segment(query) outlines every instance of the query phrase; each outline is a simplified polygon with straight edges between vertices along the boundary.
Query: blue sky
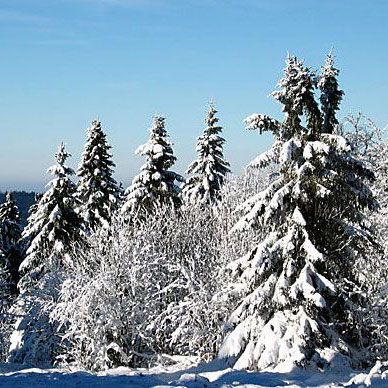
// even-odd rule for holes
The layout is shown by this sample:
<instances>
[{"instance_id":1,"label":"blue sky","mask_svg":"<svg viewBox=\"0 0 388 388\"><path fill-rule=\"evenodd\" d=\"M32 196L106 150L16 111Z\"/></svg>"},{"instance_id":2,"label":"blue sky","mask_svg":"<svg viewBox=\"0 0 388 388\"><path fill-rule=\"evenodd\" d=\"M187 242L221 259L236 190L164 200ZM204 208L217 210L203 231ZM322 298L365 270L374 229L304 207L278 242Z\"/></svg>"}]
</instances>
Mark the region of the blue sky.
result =
<instances>
[{"instance_id":1,"label":"blue sky","mask_svg":"<svg viewBox=\"0 0 388 388\"><path fill-rule=\"evenodd\" d=\"M388 75L387 25L388 4L386 0L361 1L357 0L326 1L310 0L28 0L0 0L1 91L0 96L0 189L41 189L50 178L44 173L53 161L53 155L60 141L64 140L73 156L69 162L72 167L77 167L85 137L85 131L94 117L99 116L113 149L117 179L128 184L144 160L133 152L147 137L153 114L164 114L177 159L176 170L182 173L195 155L195 140L202 133L204 116L209 98L215 99L226 140L225 154L235 173L239 173L248 162L270 145L271 135L262 136L244 130L243 119L251 113L262 112L281 118L280 106L267 97L281 77L287 50L303 59L316 70L323 64L326 54L334 45L337 67L341 69L340 84L346 93L340 117L350 112L362 111L383 128L388 122L386 99Z\"/></svg>"}]
</instances>

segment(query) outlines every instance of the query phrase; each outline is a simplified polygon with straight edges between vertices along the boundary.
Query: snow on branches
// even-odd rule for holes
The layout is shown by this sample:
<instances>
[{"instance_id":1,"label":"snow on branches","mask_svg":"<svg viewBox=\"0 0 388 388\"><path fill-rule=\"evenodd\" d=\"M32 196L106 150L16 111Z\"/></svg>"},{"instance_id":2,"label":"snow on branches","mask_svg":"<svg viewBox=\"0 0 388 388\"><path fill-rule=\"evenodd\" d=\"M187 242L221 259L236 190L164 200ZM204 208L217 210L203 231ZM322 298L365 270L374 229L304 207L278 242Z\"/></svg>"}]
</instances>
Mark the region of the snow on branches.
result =
<instances>
[{"instance_id":1,"label":"snow on branches","mask_svg":"<svg viewBox=\"0 0 388 388\"><path fill-rule=\"evenodd\" d=\"M209 205L213 204L220 199L220 190L224 181L226 174L230 172L229 163L224 160L223 153L223 145L225 141L220 135L223 128L217 125L218 119L215 115L217 112L213 102L210 102L209 110L206 115L205 122L207 125L203 133L197 140L196 150L198 155L197 160L193 161L189 166L186 173L192 175L183 186L182 193L183 198L189 203L200 205Z\"/></svg>"},{"instance_id":2,"label":"snow on branches","mask_svg":"<svg viewBox=\"0 0 388 388\"><path fill-rule=\"evenodd\" d=\"M314 98L314 75L296 58L288 55L284 78L278 83L282 89L271 94L282 104L285 118L281 124L271 125L276 141L272 149L254 161L252 165L259 166L275 163L279 164L279 176L264 190L248 199L239 209L243 215L231 232L252 228L267 236L248 255L231 265L242 300L228 322L230 331L219 353L222 358L233 357L236 361L235 367L261 369L278 367L282 365L306 365L312 362L319 366L327 366L333 354L352 356L355 363L357 352L368 344L369 338L361 324L359 313L365 300L361 294L356 295L353 291L360 288L353 270L355 252L361 251L373 238L365 223L364 210L374 210L377 206L372 193L366 184L367 180L373 180L373 174L364 164L353 157L349 144L341 136L326 133L322 125L322 115ZM270 126L271 120L264 115L255 115L247 120L249 128L255 127L260 131ZM306 128L302 124L303 114L306 120Z\"/></svg>"},{"instance_id":3,"label":"snow on branches","mask_svg":"<svg viewBox=\"0 0 388 388\"><path fill-rule=\"evenodd\" d=\"M140 172L133 180L131 185L126 189L124 202L120 212L131 216L155 210L153 209L164 204L172 204L177 207L181 204L181 200L179 196L180 189L174 181L183 182L184 178L169 169L174 165L176 158L173 154L172 144L168 139L168 135L165 126L165 117L155 116L150 131L150 136L148 142L138 147L135 153L146 157L146 161L141 168Z\"/></svg>"},{"instance_id":4,"label":"snow on branches","mask_svg":"<svg viewBox=\"0 0 388 388\"><path fill-rule=\"evenodd\" d=\"M113 168L115 165L112 160L112 156L110 152L111 146L107 143L106 136L102 129L101 122L95 119L87 130L87 136L80 164L78 168L77 175L80 177L77 188L77 196L79 203L78 212L82 217L88 228L94 231L101 227L108 228L113 213L118 209L120 190L113 176Z\"/></svg>"},{"instance_id":5,"label":"snow on branches","mask_svg":"<svg viewBox=\"0 0 388 388\"><path fill-rule=\"evenodd\" d=\"M59 346L59 342L54 323L49 322L47 310L51 308L57 296L57 288L61 281L61 272L72 265L70 254L74 247L79 249L83 240L82 222L75 210L75 193L76 187L69 177L75 173L71 168L65 165L66 159L71 155L65 150L65 145L61 143L55 156L56 164L48 169L48 173L54 175L54 179L47 185L47 189L29 218L27 226L23 232L23 237L31 243L26 252L26 257L20 266L21 279L18 285L20 293L12 310L18 318L15 324L15 329L11 337L10 358L11 362L20 362L36 364L43 363L50 366L55 360L56 352Z\"/></svg>"}]
</instances>

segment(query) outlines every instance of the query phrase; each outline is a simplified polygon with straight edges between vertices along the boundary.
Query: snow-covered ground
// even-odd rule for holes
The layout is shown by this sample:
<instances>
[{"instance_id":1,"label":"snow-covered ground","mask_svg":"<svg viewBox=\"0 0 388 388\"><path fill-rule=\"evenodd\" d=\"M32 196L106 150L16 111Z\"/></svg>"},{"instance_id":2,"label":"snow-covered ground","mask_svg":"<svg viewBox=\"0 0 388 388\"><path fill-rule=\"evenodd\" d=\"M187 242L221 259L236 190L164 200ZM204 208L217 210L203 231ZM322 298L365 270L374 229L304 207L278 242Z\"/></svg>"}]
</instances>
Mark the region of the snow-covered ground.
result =
<instances>
[{"instance_id":1,"label":"snow-covered ground","mask_svg":"<svg viewBox=\"0 0 388 388\"><path fill-rule=\"evenodd\" d=\"M357 373L350 370L346 371L327 373L320 373L297 370L290 373L276 373L272 372L254 373L233 370L215 362L206 365L190 366L185 361L171 367L157 367L150 369L139 369L119 368L96 374L83 371L73 371L62 369L54 369L24 368L20 365L0 364L0 387L59 387L63 388L76 387L87 387L164 388L168 387L193 388L217 387L226 388L283 387L293 388L300 387L363 387L367 386L378 387L388 387L388 381L383 373L373 373L378 369L376 368L369 373Z\"/></svg>"}]
</instances>

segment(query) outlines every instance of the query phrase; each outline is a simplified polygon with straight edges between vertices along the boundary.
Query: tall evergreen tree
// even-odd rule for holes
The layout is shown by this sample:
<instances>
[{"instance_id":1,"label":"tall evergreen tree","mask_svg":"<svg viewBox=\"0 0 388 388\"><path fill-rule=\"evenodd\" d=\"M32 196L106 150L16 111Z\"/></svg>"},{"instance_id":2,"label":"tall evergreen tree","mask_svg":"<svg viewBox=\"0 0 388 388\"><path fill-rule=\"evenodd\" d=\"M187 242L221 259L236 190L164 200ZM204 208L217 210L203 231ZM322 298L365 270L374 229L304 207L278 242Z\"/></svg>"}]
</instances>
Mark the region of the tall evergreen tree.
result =
<instances>
[{"instance_id":1,"label":"tall evergreen tree","mask_svg":"<svg viewBox=\"0 0 388 388\"><path fill-rule=\"evenodd\" d=\"M76 204L75 195L76 187L69 177L75 173L72 169L65 165L66 160L70 155L65 149L65 144L61 143L55 156L56 164L48 169L48 173L54 175L54 179L49 182L47 190L39 201L35 210L29 217L29 222L23 233L24 239L32 241L26 252L26 257L20 267L21 279L19 283L20 293L14 308L14 314L19 317L12 335L12 345L10 351L10 361L40 365L49 365L54 362L60 347L60 340L56 331L55 322L50 322L48 309L53 307L58 296L57 289L61 280L61 272L65 271L72 263L71 257L73 249L81 246L83 239L83 231L79 228L82 224L79 216L75 211Z\"/></svg>"},{"instance_id":2,"label":"tall evergreen tree","mask_svg":"<svg viewBox=\"0 0 388 388\"><path fill-rule=\"evenodd\" d=\"M217 111L213 102L210 102L208 111L205 120L206 126L202 135L197 140L197 144L196 148L198 156L197 160L193 161L189 166L186 173L192 175L187 181L182 190L182 195L187 202L194 204L202 204L211 205L220 199L220 190L223 184L226 174L230 172L229 163L224 159L223 152L223 146L225 141L220 135L222 127L217 124L219 120L216 116Z\"/></svg>"},{"instance_id":3,"label":"tall evergreen tree","mask_svg":"<svg viewBox=\"0 0 388 388\"><path fill-rule=\"evenodd\" d=\"M334 67L333 55L331 50L327 57L325 65L321 68L321 73L318 79L318 87L321 92L320 100L323 113L323 133L333 133L338 123L336 116L336 113L339 109L340 103L345 92L339 89L337 78L339 74L339 70Z\"/></svg>"},{"instance_id":4,"label":"tall evergreen tree","mask_svg":"<svg viewBox=\"0 0 388 388\"><path fill-rule=\"evenodd\" d=\"M249 199L240 208L245 213L234 229L253 228L267 237L247 255L229 266L238 281L237 289L242 297L229 322L231 330L220 349L220 357L237 357L236 368L262 369L279 365L302 366L313 363L324 367L350 356L357 362L364 346L368 344L369 336L363 328L360 312L364 302L362 290L353 267L356 252L362 253L372 237L366 226L363 209L374 210L377 205L365 181L373 179L373 173L353 157L351 147L342 136L323 132L321 116L314 98L314 90L305 86L313 84L312 75L297 58L288 57L284 77L279 84L282 89L272 94L283 106L286 119L281 123L264 115L252 115L246 119L248 129L273 131L276 141L272 148L254 161L253 165L262 167L274 162L279 164L279 176L269 184L268 188ZM305 113L307 127L302 126L302 113Z\"/></svg>"},{"instance_id":5,"label":"tall evergreen tree","mask_svg":"<svg viewBox=\"0 0 388 388\"><path fill-rule=\"evenodd\" d=\"M49 174L54 175L54 179L47 185L48 189L39 201L35 210L29 217L28 224L23 232L23 238L27 240L33 235L29 248L27 248L26 257L20 267L20 271L23 276L21 280L21 289L23 290L33 279L37 279L39 273L44 272L46 264L52 259L60 257L64 265L69 258L68 253L73 242L81 241L82 235L80 231L81 220L78 214L74 210L77 205L74 195L76 191L76 187L70 178L75 172L69 167L65 165L66 159L71 155L66 151L64 143L61 143L55 156L56 164L48 169Z\"/></svg>"},{"instance_id":6,"label":"tall evergreen tree","mask_svg":"<svg viewBox=\"0 0 388 388\"><path fill-rule=\"evenodd\" d=\"M19 273L18 269L22 260L22 246L20 241L22 232L20 224L20 214L17 205L11 192L7 192L5 202L0 207L0 219L1 243L5 261L5 268L9 275L9 286L11 293L16 294L17 292L17 284L19 280Z\"/></svg>"},{"instance_id":7,"label":"tall evergreen tree","mask_svg":"<svg viewBox=\"0 0 388 388\"><path fill-rule=\"evenodd\" d=\"M118 185L113 176L113 167L115 167L110 151L111 147L107 142L106 135L103 131L99 120L94 120L87 131L87 136L81 162L78 169L77 174L80 178L78 183L77 196L81 204L79 211L88 226L91 230L95 230L100 227L108 228L113 214L118 207L120 192Z\"/></svg>"},{"instance_id":8,"label":"tall evergreen tree","mask_svg":"<svg viewBox=\"0 0 388 388\"><path fill-rule=\"evenodd\" d=\"M145 211L152 211L154 208L163 204L172 204L176 206L181 204L179 196L180 189L175 183L175 181L184 182L183 177L169 169L174 165L176 158L173 154L172 144L168 139L168 135L165 126L165 117L156 116L150 129L150 136L148 142L138 147L135 153L146 157L146 162L141 168L140 174L135 177L125 193L125 200L122 209L122 213L136 214Z\"/></svg>"}]
</instances>

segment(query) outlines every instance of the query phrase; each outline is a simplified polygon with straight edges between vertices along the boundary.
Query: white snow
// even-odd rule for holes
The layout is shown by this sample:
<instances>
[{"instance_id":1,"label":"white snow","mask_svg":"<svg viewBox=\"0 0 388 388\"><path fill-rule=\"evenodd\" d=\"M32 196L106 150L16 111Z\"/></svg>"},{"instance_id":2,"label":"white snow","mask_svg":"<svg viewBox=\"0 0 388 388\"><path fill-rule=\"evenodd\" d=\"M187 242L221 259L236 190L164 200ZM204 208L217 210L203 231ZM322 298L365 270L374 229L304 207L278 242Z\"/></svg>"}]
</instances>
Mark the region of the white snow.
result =
<instances>
[{"instance_id":1,"label":"white snow","mask_svg":"<svg viewBox=\"0 0 388 388\"><path fill-rule=\"evenodd\" d=\"M329 387L387 387L386 373L382 369L386 368L386 363L379 363L369 371L358 373L350 369L338 369L325 373L309 370L294 369L287 373L279 371L251 372L232 369L219 360L208 364L198 365L193 364L191 360L180 356L180 362L174 366L164 367L155 367L148 370L142 368L134 369L122 367L97 373L92 373L81 370L29 368L18 364L0 364L0 387L17 387L24 388L56 387L61 388L82 387L149 388L165 388L169 387L192 388L242 388L285 387L292 388L305 387L318 387L322 388Z\"/></svg>"}]
</instances>

